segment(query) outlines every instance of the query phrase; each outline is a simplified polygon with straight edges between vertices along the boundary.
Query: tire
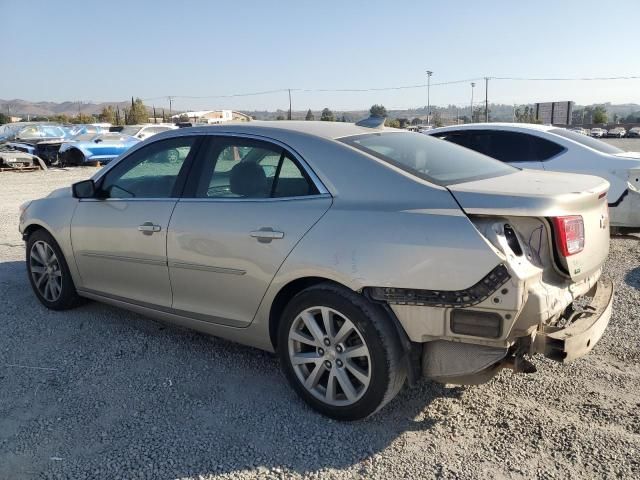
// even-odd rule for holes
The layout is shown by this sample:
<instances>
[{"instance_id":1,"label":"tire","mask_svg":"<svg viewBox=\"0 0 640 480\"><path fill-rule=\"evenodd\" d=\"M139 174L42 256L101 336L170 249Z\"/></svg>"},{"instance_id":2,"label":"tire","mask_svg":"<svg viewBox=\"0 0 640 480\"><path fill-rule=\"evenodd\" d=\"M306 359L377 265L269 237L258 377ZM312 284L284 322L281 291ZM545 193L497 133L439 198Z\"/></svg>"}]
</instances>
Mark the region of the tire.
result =
<instances>
[{"instance_id":1,"label":"tire","mask_svg":"<svg viewBox=\"0 0 640 480\"><path fill-rule=\"evenodd\" d=\"M73 308L80 303L80 298L77 294L67 263L61 250L54 238L45 230L41 229L34 232L27 240L26 257L27 270L30 283L35 294L39 301L46 307L53 310L65 310Z\"/></svg>"},{"instance_id":2,"label":"tire","mask_svg":"<svg viewBox=\"0 0 640 480\"><path fill-rule=\"evenodd\" d=\"M285 308L278 330L278 354L284 374L294 390L311 407L322 414L335 419L349 421L358 420L372 415L394 398L404 383L406 376L405 367L401 360L402 348L391 319L383 309L348 289L329 283L324 283L309 288L296 295ZM327 322L332 333L327 334Z\"/></svg>"}]
</instances>

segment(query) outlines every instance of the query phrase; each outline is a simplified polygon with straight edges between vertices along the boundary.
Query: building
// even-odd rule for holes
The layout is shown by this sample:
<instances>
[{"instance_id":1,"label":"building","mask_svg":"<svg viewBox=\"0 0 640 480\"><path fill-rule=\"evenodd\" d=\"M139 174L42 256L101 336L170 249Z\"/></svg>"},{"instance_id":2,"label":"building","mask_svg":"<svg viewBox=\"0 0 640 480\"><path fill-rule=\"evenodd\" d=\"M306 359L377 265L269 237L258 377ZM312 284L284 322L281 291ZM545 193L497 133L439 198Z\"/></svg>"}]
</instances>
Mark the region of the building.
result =
<instances>
[{"instance_id":1,"label":"building","mask_svg":"<svg viewBox=\"0 0 640 480\"><path fill-rule=\"evenodd\" d=\"M246 122L251 120L251 117L243 113L230 110L211 110L207 111L193 111L185 112L171 116L171 120L176 121L180 121L188 117L188 121L195 123L199 123L216 124L234 121Z\"/></svg>"}]
</instances>

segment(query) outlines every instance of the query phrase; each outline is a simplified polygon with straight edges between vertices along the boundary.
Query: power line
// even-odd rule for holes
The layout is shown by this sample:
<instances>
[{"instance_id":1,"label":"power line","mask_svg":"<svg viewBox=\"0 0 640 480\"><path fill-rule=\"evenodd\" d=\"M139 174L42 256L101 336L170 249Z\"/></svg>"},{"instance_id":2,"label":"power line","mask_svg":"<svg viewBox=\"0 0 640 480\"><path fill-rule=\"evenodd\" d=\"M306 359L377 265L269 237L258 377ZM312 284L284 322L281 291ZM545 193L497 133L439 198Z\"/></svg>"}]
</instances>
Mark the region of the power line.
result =
<instances>
[{"instance_id":1,"label":"power line","mask_svg":"<svg viewBox=\"0 0 640 480\"><path fill-rule=\"evenodd\" d=\"M489 77L492 79L501 80L524 81L592 81L615 80L623 80L640 79L640 76L618 76L616 77L552 77L544 78L514 77Z\"/></svg>"},{"instance_id":2,"label":"power line","mask_svg":"<svg viewBox=\"0 0 640 480\"><path fill-rule=\"evenodd\" d=\"M417 89L422 89L427 87L442 86L466 83L485 80L488 78L494 80L517 81L599 81L622 80L633 80L640 79L640 75L628 75L626 76L600 77L511 77L507 76L499 77L492 76L488 77L479 77L432 83L428 82L419 84L396 86L380 87L358 88L333 88L301 89L287 88L253 92L228 94L224 95L205 95L201 96L185 95L178 95L151 97L141 99L144 101L149 101L161 99L169 99L170 101L174 99L218 99L257 96L279 93L288 93L292 92L307 93L348 93L367 92L390 91Z\"/></svg>"}]
</instances>

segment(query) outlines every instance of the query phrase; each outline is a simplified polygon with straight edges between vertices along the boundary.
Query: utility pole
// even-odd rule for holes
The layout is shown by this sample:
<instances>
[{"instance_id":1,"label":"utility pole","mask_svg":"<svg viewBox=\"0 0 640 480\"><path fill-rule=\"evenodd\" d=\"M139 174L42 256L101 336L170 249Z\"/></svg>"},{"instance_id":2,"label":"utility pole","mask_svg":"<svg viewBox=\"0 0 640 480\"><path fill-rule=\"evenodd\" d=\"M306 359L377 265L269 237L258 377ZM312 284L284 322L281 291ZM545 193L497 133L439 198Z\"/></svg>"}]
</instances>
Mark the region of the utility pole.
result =
<instances>
[{"instance_id":1,"label":"utility pole","mask_svg":"<svg viewBox=\"0 0 640 480\"><path fill-rule=\"evenodd\" d=\"M168 96L169 106L169 117L173 116L172 115L172 102L173 98L172 96Z\"/></svg>"},{"instance_id":2,"label":"utility pole","mask_svg":"<svg viewBox=\"0 0 640 480\"><path fill-rule=\"evenodd\" d=\"M489 109L488 104L489 106L488 97L488 92L489 78L491 77L485 77L485 120L488 124L489 120Z\"/></svg>"},{"instance_id":3,"label":"utility pole","mask_svg":"<svg viewBox=\"0 0 640 480\"><path fill-rule=\"evenodd\" d=\"M426 71L428 83L427 84L427 125L431 125L431 119L430 98L430 79L433 73L434 72L427 70L429 71Z\"/></svg>"},{"instance_id":4,"label":"utility pole","mask_svg":"<svg viewBox=\"0 0 640 480\"><path fill-rule=\"evenodd\" d=\"M471 109L470 115L471 121L471 123L474 123L473 107L474 99L474 92L475 82L471 82L471 105L470 103Z\"/></svg>"},{"instance_id":5,"label":"utility pole","mask_svg":"<svg viewBox=\"0 0 640 480\"><path fill-rule=\"evenodd\" d=\"M292 104L291 95L291 91L292 90L288 89L289 101L289 107L288 116L288 120L292 120Z\"/></svg>"}]
</instances>

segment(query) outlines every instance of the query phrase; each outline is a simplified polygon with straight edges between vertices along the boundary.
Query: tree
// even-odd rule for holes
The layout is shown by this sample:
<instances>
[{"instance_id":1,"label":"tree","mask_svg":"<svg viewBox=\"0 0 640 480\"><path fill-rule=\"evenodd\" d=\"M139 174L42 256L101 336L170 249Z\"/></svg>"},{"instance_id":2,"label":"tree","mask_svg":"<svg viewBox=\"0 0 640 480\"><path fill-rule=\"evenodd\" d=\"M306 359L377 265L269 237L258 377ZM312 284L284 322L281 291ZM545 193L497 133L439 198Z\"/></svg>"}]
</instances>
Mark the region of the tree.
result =
<instances>
[{"instance_id":1,"label":"tree","mask_svg":"<svg viewBox=\"0 0 640 480\"><path fill-rule=\"evenodd\" d=\"M607 114L606 110L604 106L598 105L600 106L596 106L593 110L593 123L598 124L606 124L608 120Z\"/></svg>"},{"instance_id":2,"label":"tree","mask_svg":"<svg viewBox=\"0 0 640 480\"><path fill-rule=\"evenodd\" d=\"M388 115L386 109L383 105L375 104L370 108L370 116L375 117L379 117L386 118Z\"/></svg>"},{"instance_id":3,"label":"tree","mask_svg":"<svg viewBox=\"0 0 640 480\"><path fill-rule=\"evenodd\" d=\"M436 128L437 127L442 127L444 124L442 120L440 112L436 111L433 114L433 122Z\"/></svg>"},{"instance_id":4,"label":"tree","mask_svg":"<svg viewBox=\"0 0 640 480\"><path fill-rule=\"evenodd\" d=\"M400 128L404 128L403 129L409 124L409 120L406 118L398 118L398 120L400 124Z\"/></svg>"},{"instance_id":5,"label":"tree","mask_svg":"<svg viewBox=\"0 0 640 480\"><path fill-rule=\"evenodd\" d=\"M335 121L335 118L333 112L327 108L324 108L322 111L320 120L323 121Z\"/></svg>"},{"instance_id":6,"label":"tree","mask_svg":"<svg viewBox=\"0 0 640 480\"><path fill-rule=\"evenodd\" d=\"M535 112L534 108L527 105L523 109L521 105L515 109L515 116L516 122L521 123L536 123Z\"/></svg>"},{"instance_id":7,"label":"tree","mask_svg":"<svg viewBox=\"0 0 640 480\"><path fill-rule=\"evenodd\" d=\"M399 120L395 119L387 119L389 118L385 119L385 126L395 128L400 128L400 124Z\"/></svg>"},{"instance_id":8,"label":"tree","mask_svg":"<svg viewBox=\"0 0 640 480\"><path fill-rule=\"evenodd\" d=\"M311 121L315 120L315 118L311 110L312 109L308 109L308 111L305 118L306 121Z\"/></svg>"},{"instance_id":9,"label":"tree","mask_svg":"<svg viewBox=\"0 0 640 480\"><path fill-rule=\"evenodd\" d=\"M2 113L0 113L0 124L10 123L10 117Z\"/></svg>"},{"instance_id":10,"label":"tree","mask_svg":"<svg viewBox=\"0 0 640 480\"><path fill-rule=\"evenodd\" d=\"M101 122L104 122L112 124L112 125L116 123L116 113L112 106L108 105L102 109L102 112L100 113L98 118L99 118Z\"/></svg>"},{"instance_id":11,"label":"tree","mask_svg":"<svg viewBox=\"0 0 640 480\"><path fill-rule=\"evenodd\" d=\"M278 115L276 118L276 120L281 121L281 120L285 120L285 117L282 115Z\"/></svg>"},{"instance_id":12,"label":"tree","mask_svg":"<svg viewBox=\"0 0 640 480\"><path fill-rule=\"evenodd\" d=\"M149 115L147 109L143 102L140 98L136 98L134 102L133 96L132 99L131 108L125 112L126 120L126 124L130 125L144 123L148 123Z\"/></svg>"},{"instance_id":13,"label":"tree","mask_svg":"<svg viewBox=\"0 0 640 480\"><path fill-rule=\"evenodd\" d=\"M411 120L411 124L415 126L416 125L420 125L422 121L421 120L420 118L416 117Z\"/></svg>"}]
</instances>

